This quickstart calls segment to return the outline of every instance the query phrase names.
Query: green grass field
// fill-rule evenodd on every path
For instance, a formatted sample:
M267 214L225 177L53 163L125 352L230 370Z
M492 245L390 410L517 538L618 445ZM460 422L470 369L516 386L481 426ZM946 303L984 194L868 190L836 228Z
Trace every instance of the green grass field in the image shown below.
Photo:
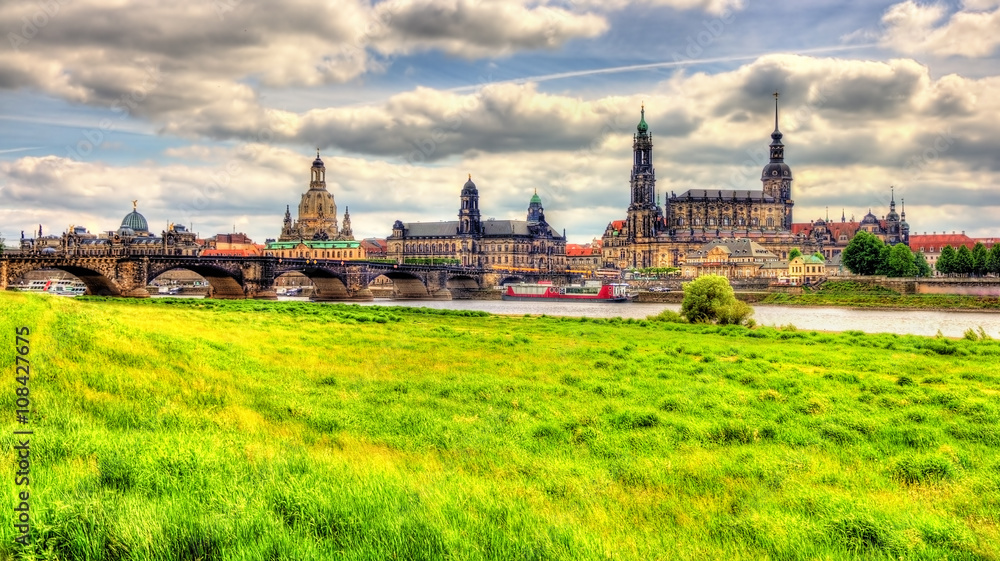
M15 455L14 329L31 327L32 545L19 547L11 522L0 523L0 558L29 559L841 559L999 559L1000 551L1000 342L883 335L809 333L789 329L698 326L649 321L490 316L486 314L285 302L73 299L4 292L0 297L3 434L6 521L13 520Z
M841 306L859 308L905 309L967 309L989 311L1000 310L1000 298L995 297L943 294L902 294L883 287L868 285L852 281L827 281L818 289L808 289L802 294L771 293L762 300L761 304L816 306Z

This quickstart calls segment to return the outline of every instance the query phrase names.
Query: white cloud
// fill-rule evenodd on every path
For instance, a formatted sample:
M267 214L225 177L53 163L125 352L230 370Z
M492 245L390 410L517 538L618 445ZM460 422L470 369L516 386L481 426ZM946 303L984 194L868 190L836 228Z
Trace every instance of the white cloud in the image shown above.
M911 0L890 6L882 18L884 32L881 39L885 46L909 55L928 54L939 56L985 57L992 55L1000 44L1000 6L996 0L975 0L965 2L963 8L947 17L947 7L942 4L919 4Z

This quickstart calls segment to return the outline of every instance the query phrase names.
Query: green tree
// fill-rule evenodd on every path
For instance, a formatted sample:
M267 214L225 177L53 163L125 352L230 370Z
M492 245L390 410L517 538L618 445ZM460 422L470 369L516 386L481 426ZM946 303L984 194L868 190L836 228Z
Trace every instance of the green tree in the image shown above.
M922 277L929 277L933 274L931 268L922 252L920 251L914 254L914 264L917 270L917 276Z
M969 273L979 276L984 276L987 272L989 254L985 246L982 242L977 241L972 250L972 269Z
M788 254L788 260L790 261L802 255L802 253L800 249L796 247L790 250Z
M884 244L880 248L878 261L875 274L885 276L895 276L889 265L889 260L892 247Z
M745 324L753 313L753 309L744 302L737 300L727 278L717 275L704 275L694 280L683 284L684 297L681 308L681 315L693 323Z
M885 265L887 272L887 276L898 277L909 277L917 275L917 268L913 254L906 244L900 243L891 247Z
M965 245L961 245L956 253L955 270L954 272L963 275L969 275L973 273L974 267L973 255L969 248Z
M860 275L871 275L878 274L884 243L876 236L866 231L859 231L844 250L842 254L842 262L852 273Z
M956 273L957 257L957 253L950 245L946 245L942 250L936 263L936 268L938 272L944 275L950 275Z
M987 265L988 272L995 275L1000 275L1000 243L994 243L990 250Z
M0 255L2 255L5 250L5 238L2 237L2 233L0 233Z

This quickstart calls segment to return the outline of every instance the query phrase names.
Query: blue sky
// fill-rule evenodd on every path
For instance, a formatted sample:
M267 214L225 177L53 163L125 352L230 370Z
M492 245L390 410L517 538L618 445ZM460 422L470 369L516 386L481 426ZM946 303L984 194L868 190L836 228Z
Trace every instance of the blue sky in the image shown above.
M794 173L795 222L813 219L887 212L890 184L905 201L912 232L966 231L974 236L999 236L1000 112L1000 1L767 3L751 0L407 0L335 2L220 0L157 4L114 0L54 0L50 4L8 3L0 7L0 212L0 235L11 241L41 224L48 234L81 224L95 232L116 228L135 200L157 233L172 222L189 224L204 237L237 229L259 241L278 236L285 205L297 206L316 147L321 148L340 215L349 206L356 236L387 236L393 221L450 220L457 214L459 190L470 172L480 189L483 214L500 219L522 217L536 188L551 223L578 243L600 236L609 221L625 217L633 133L642 101L653 137L658 192L663 196L693 188L759 188L760 157L773 126L773 91L780 91L786 158Z

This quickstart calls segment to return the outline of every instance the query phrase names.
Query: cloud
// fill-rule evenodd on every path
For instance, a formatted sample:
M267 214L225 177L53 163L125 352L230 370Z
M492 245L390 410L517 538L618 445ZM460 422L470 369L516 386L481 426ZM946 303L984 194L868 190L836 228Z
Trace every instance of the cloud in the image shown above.
M884 45L899 52L911 55L928 54L936 56L986 57L995 53L1000 42L1000 36L997 32L1000 27L1000 7L995 0L983 0L967 1L960 10L948 16L947 6L940 4L919 4L911 0L890 6L881 19L884 30L881 40Z
M996 204L996 198L983 188L1000 182L1000 77L969 78L951 74L933 78L929 68L907 58L881 62L809 56L768 55L728 71L677 73L660 83L622 95L580 95L540 90L538 84L490 83L471 93L419 87L364 106L255 113L251 106L229 112L224 104L246 104L237 87L196 114L176 110L175 133L244 141L235 147L207 142L175 147L164 153L167 164L148 162L127 165L28 157L0 162L1 224L27 229L42 221L50 230L85 221L92 230L116 227L136 197L151 224L192 221L204 236L231 229L234 217L244 217L248 233L257 240L276 236L285 204L294 208L306 186L312 154L283 148L288 144L323 147L330 187L341 210L350 205L355 231L362 236L386 236L393 220L451 220L457 213L459 192L469 172L480 187L484 217L522 218L530 195L537 188L552 224L580 242L601 234L608 221L625 217L633 135L641 100L653 137L658 191L662 197L694 188L757 188L773 124L773 90L781 90L781 129L795 180L796 220L819 218L825 206L862 216L869 206L880 215L891 184L907 199L910 224L918 230L973 229L973 224L948 223L933 210L946 201L973 209Z
M385 23L371 33L372 42L384 54L408 53L413 51L435 48L452 55L473 59L503 56L519 50L554 49L575 38L591 38L606 32L608 25L604 18L592 13L578 13L557 7L527 4L508 0L398 0L384 11L380 21Z

